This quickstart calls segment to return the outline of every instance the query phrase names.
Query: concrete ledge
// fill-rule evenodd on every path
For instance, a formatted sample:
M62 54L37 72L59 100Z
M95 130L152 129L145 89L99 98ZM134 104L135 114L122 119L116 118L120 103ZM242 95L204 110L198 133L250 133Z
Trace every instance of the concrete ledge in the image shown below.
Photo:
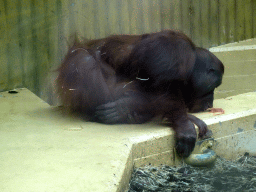
M255 63L256 61L256 39L249 39L244 41L234 43L226 44L221 46L210 48L210 51L214 53L223 63L225 66L225 71L223 79L223 84L215 90L215 98L223 98L234 95L255 91L256 73Z
M238 42L230 43L223 45L215 47L210 48L209 50L212 52L217 52L234 51L240 51L245 50L256 49L256 38L252 39L248 39L243 41Z
M150 163L154 165L165 164L174 165L173 148L174 144L173 133L171 129L165 126L152 123L141 125L118 125L112 126L86 122L76 117L70 117L57 108L53 108L26 89L19 89L17 94L0 93L0 155L0 191L12 192L33 191L82 191L105 192L123 191L127 188L133 167L145 165ZM215 116L210 113L201 113L196 115L206 121L214 135L216 142L213 148L218 154L227 158L233 158L245 152L256 154L255 148L256 128L256 92L251 92L214 101L214 107L222 108L227 112L223 115Z

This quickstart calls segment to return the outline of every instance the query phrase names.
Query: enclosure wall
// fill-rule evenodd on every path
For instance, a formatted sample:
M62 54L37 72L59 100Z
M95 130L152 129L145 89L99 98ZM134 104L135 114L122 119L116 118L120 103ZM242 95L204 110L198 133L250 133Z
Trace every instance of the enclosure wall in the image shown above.
M44 81L49 71L53 67L58 65L66 52L69 36L76 33L81 37L85 37L89 39L93 39L107 36L111 34L138 34L159 31L165 29L183 30L198 45L206 48L228 43L256 37L256 0L14 0L10 1L6 0L0 0L0 91L8 90L19 87L26 87L41 97L47 97L50 90L45 87Z

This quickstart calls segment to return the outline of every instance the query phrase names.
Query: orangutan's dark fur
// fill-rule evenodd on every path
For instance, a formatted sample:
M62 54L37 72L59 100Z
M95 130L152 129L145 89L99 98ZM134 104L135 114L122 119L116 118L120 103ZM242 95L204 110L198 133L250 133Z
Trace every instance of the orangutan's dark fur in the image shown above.
M57 80L59 92L64 105L68 106L72 109L79 112L93 121L109 124L132 123L132 124L143 123L149 121L156 116L161 115L168 119L176 133L176 150L181 156L188 157L193 150L197 136L193 122L199 126L199 137L203 137L208 131L206 124L201 120L192 115L188 115L186 111L193 112L203 111L213 106L213 99L214 89L221 84L224 68L223 64L211 53L205 49L196 47L190 39L182 33L169 30L155 33L140 35L126 35L112 36L102 39L94 40L81 44L75 42L68 52L59 69L59 75Z

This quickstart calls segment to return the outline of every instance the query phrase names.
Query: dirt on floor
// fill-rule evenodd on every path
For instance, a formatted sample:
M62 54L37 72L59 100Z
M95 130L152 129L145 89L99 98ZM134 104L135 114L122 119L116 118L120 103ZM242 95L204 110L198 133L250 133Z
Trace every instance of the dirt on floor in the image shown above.
M218 157L215 163L212 167L206 167L202 168L186 165L179 167L172 167L164 165L158 167L148 166L134 169L132 176L129 186L128 192L151 192L155 191L162 192L181 192L185 191L194 192L218 192L222 191L237 192L256 192L256 156L249 156L248 152L244 154L244 155L233 161L229 161L222 158Z

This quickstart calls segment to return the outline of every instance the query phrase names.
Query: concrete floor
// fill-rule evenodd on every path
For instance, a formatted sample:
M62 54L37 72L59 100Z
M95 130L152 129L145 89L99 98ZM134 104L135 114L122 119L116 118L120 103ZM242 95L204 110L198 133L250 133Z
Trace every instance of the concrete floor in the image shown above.
M68 117L56 108L51 107L26 89L19 89L19 94L9 94L6 92L1 93L0 112L0 171L0 191L25 191L59 191L115 191L115 189L126 163L127 156L130 152L131 145L129 141L130 137L137 136L156 131L160 129L153 126L135 126L131 125L115 126L110 126L82 121L73 117Z
M10 94L6 92L0 93L0 143L0 191L16 192L41 191L97 191L101 192L106 191L115 191L118 185L130 153L132 144L130 138L142 136L150 134L156 136L160 131L169 132L169 129L150 124L142 125L117 125L111 126L87 122L81 120L67 115L57 108L53 108L32 93L26 89L18 89L19 94Z
M65 191L102 192L107 191L111 192L120 191L124 191L128 181L134 164L138 166L145 164L151 163L156 165L162 163L173 164L172 145L173 147L172 131L168 127L157 125L152 123L141 125L117 125L111 126L87 122L83 121L78 118L70 116L64 113L56 107L53 108L32 93L26 89L18 89L19 94L11 94L4 92L0 94L0 143L0 191L12 192L28 192L33 191L40 192ZM240 117L253 115L253 118L246 123L255 123L256 115L255 105L256 101L256 92L237 96L227 99L220 99L215 101L214 106L225 108L226 114L221 116L213 116L213 114L205 113L198 114L199 117L203 119L210 125L219 125L220 119L222 122ZM219 136L215 133L219 132L218 128L211 127L216 137L220 137L225 136L223 132ZM232 134L226 132L226 136Z
M57 107L52 107L26 89L18 89L19 94L0 93L0 191L7 192L73 192L122 192L126 189L133 168L151 163L153 165L165 164L172 165L177 163L174 158L173 148L174 142L172 130L166 126L153 123L138 125L105 125L87 122L63 112ZM245 152L256 155L256 127L255 56L256 48L251 46L255 46L255 40L230 45L235 49L226 49L227 45L211 50L224 62L226 69L223 84L216 91L216 98L222 98L214 101L214 107L225 109L225 114L218 116L206 112L195 115L204 120L212 131L216 141L213 148L217 154L229 159L233 159ZM242 52L239 45L247 46Z

